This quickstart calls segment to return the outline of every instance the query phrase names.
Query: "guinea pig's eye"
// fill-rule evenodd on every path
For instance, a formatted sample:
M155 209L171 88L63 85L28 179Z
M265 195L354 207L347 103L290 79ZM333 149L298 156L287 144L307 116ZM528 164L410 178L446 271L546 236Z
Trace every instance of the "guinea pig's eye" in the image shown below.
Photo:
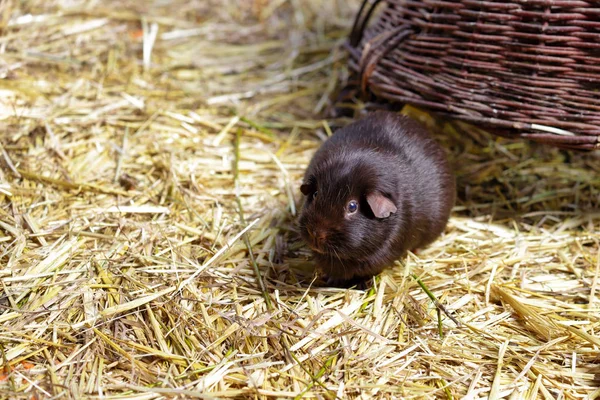
M356 212L358 209L358 203L354 200L353 200L348 203L347 208L348 213L352 214Z
M313 191L312 198L313 200L316 199L317 195L318 192L316 190L314 193Z

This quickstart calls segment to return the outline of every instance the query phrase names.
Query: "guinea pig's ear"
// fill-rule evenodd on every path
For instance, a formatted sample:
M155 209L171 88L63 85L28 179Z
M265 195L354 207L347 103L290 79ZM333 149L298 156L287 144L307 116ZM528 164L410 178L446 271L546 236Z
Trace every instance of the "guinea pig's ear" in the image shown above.
M378 192L374 192L367 195L367 201L375 217L380 218L388 218L389 216L397 211L395 204L389 199L382 194Z
M306 196L313 192L314 190L314 184L310 183L304 183L300 186L300 190L302 194Z

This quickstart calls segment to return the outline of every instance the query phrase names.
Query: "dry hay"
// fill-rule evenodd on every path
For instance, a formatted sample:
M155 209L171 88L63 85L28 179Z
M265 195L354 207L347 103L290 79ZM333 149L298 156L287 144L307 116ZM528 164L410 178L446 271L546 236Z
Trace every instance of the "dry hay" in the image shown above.
M292 214L299 203L298 182L311 155L327 132L349 120L324 120L319 116L346 70L344 56L337 48L348 31L356 5L332 0L296 0L128 2L0 1L0 129L2 141L0 179L0 280L0 397L5 398L380 398L596 398L600 394L599 231L600 161L597 154L575 154L496 138L460 124L434 120L414 109L404 110L429 124L451 153L458 175L459 201L445 235L432 246L381 275L373 289L367 292L315 287L308 252L299 241ZM415 273L462 325L443 317L443 339L438 334L436 309L409 274Z

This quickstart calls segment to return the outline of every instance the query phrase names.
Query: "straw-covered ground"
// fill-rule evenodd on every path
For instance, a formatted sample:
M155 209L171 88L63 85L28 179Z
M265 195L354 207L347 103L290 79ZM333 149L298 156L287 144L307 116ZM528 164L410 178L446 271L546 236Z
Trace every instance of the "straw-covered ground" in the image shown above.
M370 291L344 290L316 286L309 253L299 240L295 220L300 203L299 180L313 152L330 131L350 120L325 118L338 85L348 74L341 46L357 4L336 0L205 0L147 1L3 0L0 6L0 397L17 399L152 398L491 398L592 399L600 396L600 158L595 154L578 154L498 139L472 129L433 119L416 110L404 109L434 129L456 165L459 199L445 235L430 247L381 275ZM410 274L414 273L461 324L457 325L444 315L440 338L437 309Z

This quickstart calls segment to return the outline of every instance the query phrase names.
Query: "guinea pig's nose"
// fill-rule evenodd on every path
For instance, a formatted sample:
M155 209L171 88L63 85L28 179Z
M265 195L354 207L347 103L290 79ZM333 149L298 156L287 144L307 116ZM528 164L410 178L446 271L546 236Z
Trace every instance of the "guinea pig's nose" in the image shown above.
M315 250L321 250L326 240L327 236L327 231L324 229L320 228L316 228L316 229L308 231L310 237Z
M313 235L315 244L319 249L322 249L324 244L325 244L327 237L327 230L323 229L316 229Z
M315 232L315 237L317 242L321 244L326 241L327 235L327 231L323 229L320 229Z

